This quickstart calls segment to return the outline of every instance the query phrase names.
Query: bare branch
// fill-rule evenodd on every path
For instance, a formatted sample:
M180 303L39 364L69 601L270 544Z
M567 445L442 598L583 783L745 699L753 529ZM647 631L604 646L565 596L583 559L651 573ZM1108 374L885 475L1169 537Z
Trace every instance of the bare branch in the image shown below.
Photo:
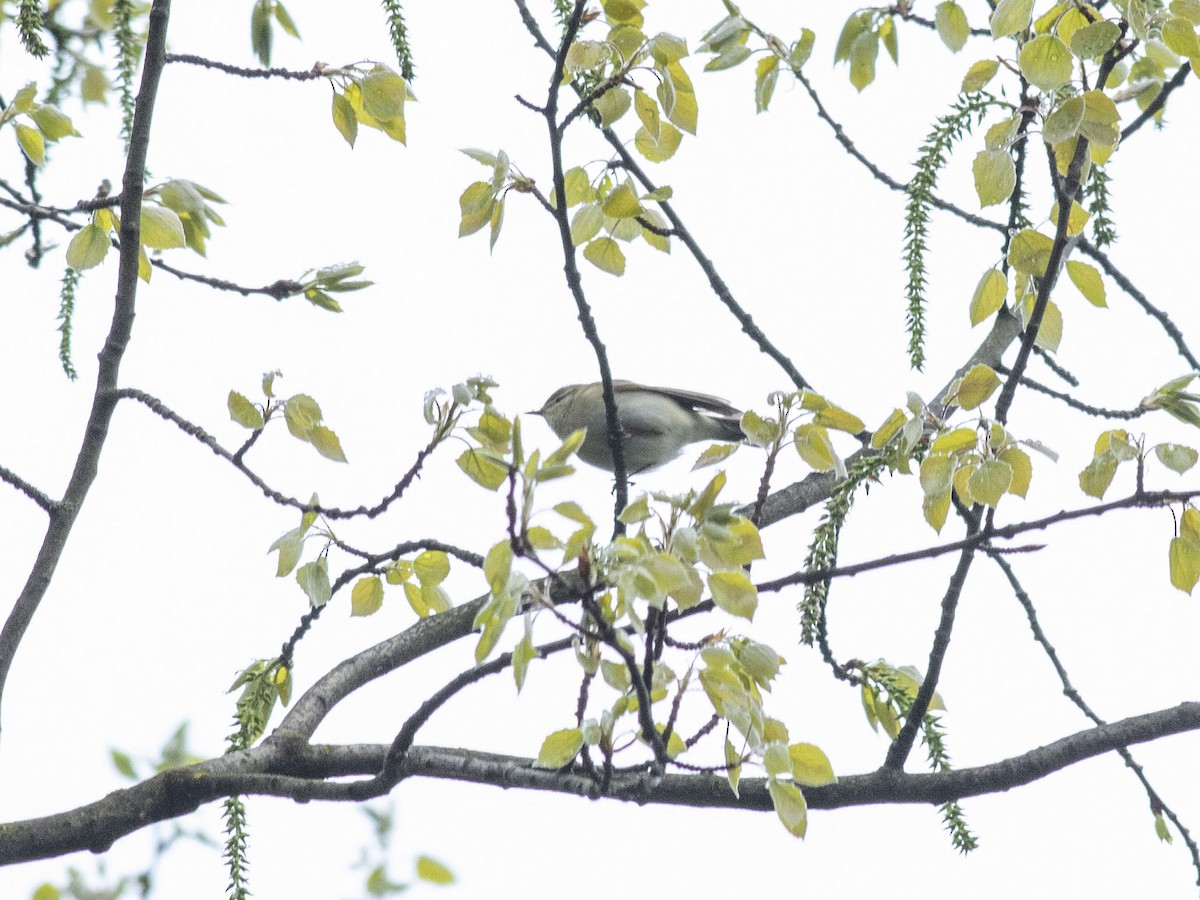
M31 499L40 507L47 512L53 513L57 506L57 502L10 470L0 465L0 481L6 482Z

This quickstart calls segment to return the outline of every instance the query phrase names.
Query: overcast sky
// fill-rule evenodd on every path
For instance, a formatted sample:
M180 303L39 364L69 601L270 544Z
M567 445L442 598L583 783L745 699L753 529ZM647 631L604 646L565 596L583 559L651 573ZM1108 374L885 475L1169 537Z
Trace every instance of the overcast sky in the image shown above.
M417 71L406 148L364 129L352 151L331 126L327 84L234 80L210 71L171 65L163 78L149 160L153 180L191 178L228 199L206 259L175 250L169 260L189 270L256 286L342 261L362 261L375 287L344 298L345 313L208 290L160 272L139 290L137 322L120 380L154 394L232 448L244 438L224 408L230 388L256 398L262 372L280 368L279 394L313 394L351 461L338 467L276 428L252 453L251 464L282 492L344 506L384 497L429 436L420 414L424 392L481 372L497 379L496 404L510 414L537 408L557 386L598 377L564 282L554 223L530 197L511 196L500 242L489 256L485 234L457 240L458 194L486 172L458 148L502 149L547 192L551 179L542 120L513 99L543 100L550 71L508 3L409 4ZM276 579L266 548L299 518L272 505L204 448L129 403L119 408L94 489L6 686L0 754L0 808L4 821L71 809L123 785L107 759L111 746L147 758L187 719L196 753L220 754L234 708L224 691L247 662L274 655L307 605L292 578ZM963 803L981 848L965 859L952 850L935 809L888 807L813 813L804 843L789 837L771 814L659 809L440 782L406 782L392 793L400 823L391 870L402 878L416 853L431 852L459 873L447 898L756 893L923 896L1194 896L1196 876L1183 843L1159 844L1142 790L1115 755L1085 762L1023 789ZM754 115L751 66L708 76L696 56L684 62L698 89L701 128L669 163L650 167L737 297L818 389L874 427L914 389L928 400L982 337L966 318L974 283L998 259L998 240L938 214L932 224L928 361L924 374L907 369L901 255L903 202L842 153L803 90L781 77L769 115ZM1196 698L1197 603L1169 586L1166 562L1173 515L1161 510L1122 513L1032 536L1047 549L1014 560L1078 689L1111 720ZM584 283L618 377L707 391L759 410L787 376L740 333L681 246L668 257L636 245L621 280L584 266ZM115 258L83 278L75 323L76 384L58 371L54 325L65 237L47 226L59 249L32 273L9 247L3 267L1 463L57 496L74 461L111 312ZM950 753L959 767L989 763L1084 729L996 570L981 559L973 568L941 684ZM848 5L760 2L744 12L789 42L803 25L818 33L808 74L860 150L903 181L934 118L949 107L968 64L997 52L982 38L953 58L930 33L902 28L900 70L881 58L876 83L858 96L831 54ZM1199 108L1192 82L1172 100L1167 131L1142 130L1111 164L1118 231L1114 261L1186 331L1197 326L1192 188ZM346 873L371 832L357 809L249 799L251 886L258 897L350 897L362 877ZM813 649L798 646L797 594L764 596L752 632L789 661L768 705L798 739L821 745L841 775L873 770L887 745L864 721L857 691L832 681ZM1094 310L1065 282L1055 295L1067 323L1059 360L1082 379L1082 399L1122 409L1188 368L1161 332L1109 281L1109 310ZM924 667L951 558L836 583L828 617L836 655ZM567 660L535 663L519 699L507 674L487 681L438 712L418 741L533 756L545 734L572 724L577 673ZM339 537L374 550L429 536L484 552L502 534L503 504L458 474L453 444L432 461L403 503L375 523L338 525ZM1016 403L1009 430L1053 447L1060 461L1037 460L1029 499L1006 498L999 517L1012 522L1088 504L1075 480L1103 426L1029 395ZM289 3L304 42L278 36L274 64L292 68L393 57L377 3ZM318 741L388 742L412 705L472 662L470 641L352 697L317 732ZM938 542L921 518L916 478L889 478L860 499L844 535L842 560L858 561ZM67 107L86 139L62 142L45 179L46 202L67 207L122 171L111 109ZM296 656L297 692L342 659L411 624L414 614L397 592L376 617L352 620L340 596ZM250 66L249 6L177 3L170 48ZM1193 734L1134 749L1160 793L1194 828L1200 828L1194 761L1200 744ZM16 597L40 540L45 517L14 490L0 489L0 596ZM162 871L159 897L222 897L227 875L214 850L183 850ZM649 7L646 31L672 30L692 46L723 13L722 4L660 0ZM763 579L801 567L816 512L767 530ZM612 500L602 472L547 486L544 509L569 496L606 522ZM19 897L89 857L0 869L0 895ZM945 195L975 211L969 171L979 138L970 138L946 171ZM761 460L747 448L729 460L729 499L753 497ZM708 480L682 460L637 482L640 489L682 490ZM33 73L6 29L0 92L9 97ZM1197 444L1197 434L1162 415L1137 420L1135 435ZM609 151L582 125L566 146L569 161L597 168ZM146 860L145 834L118 843L109 870L120 873ZM483 579L459 565L446 585L457 603L479 595ZM1194 485L1157 467L1147 477L1153 489ZM802 478L806 467L792 454L781 463L777 484ZM215 808L184 824L220 832ZM529 418L528 438L555 447L550 431ZM1110 496L1132 489L1132 472L1121 473ZM985 25L983 3L968 3L973 25Z

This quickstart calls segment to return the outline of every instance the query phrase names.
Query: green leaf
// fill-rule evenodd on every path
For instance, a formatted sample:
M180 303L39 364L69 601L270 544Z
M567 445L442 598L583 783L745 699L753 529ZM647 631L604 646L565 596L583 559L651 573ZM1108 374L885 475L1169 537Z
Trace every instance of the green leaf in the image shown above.
M246 428L253 430L261 429L265 423L261 411L244 396L237 392L231 390L228 395L227 406L232 420Z
M1045 143L1052 145L1058 144L1075 137L1078 133L1083 121L1085 110L1085 102L1082 96L1076 96L1065 99L1045 120L1043 126L1043 139Z
M273 13L277 21L285 32L291 36L296 38L300 37L299 33L294 21L281 3L275 0Z
M1007 150L984 150L976 155L973 165L974 184L982 207L1004 203L1010 197L1016 182L1016 171L1014 162Z
M593 106L599 115L602 127L609 127L623 117L632 105L632 101L629 93L624 87L616 86L608 90L593 102Z
M861 12L856 12L849 17L840 33L835 49L834 62L848 61L851 56L851 49L854 42L870 25L870 14Z
M999 268L991 268L983 275L978 284L971 301L969 313L972 326L977 325L991 316L1003 306L1007 291L1007 282L1006 275Z
M1196 464L1198 457L1197 451L1189 447L1173 443L1161 443L1154 447L1155 453L1160 462L1177 473L1182 474L1190 469Z
M757 607L758 599L757 590L745 572L740 570L711 572L706 580L715 604L729 614L752 620Z
M113 747L110 751L111 760L118 773L130 780L139 780L131 758L128 754Z
M1050 93L1067 83L1072 78L1074 58L1066 44L1056 35L1040 35L1027 43L1022 49L1018 58L1019 67L1025 78L1044 92Z
M1007 492L1022 497L1026 497L1032 476L1032 465L1029 455L1015 445L1004 449L996 458L1008 465L1012 472L1012 478Z
M807 825L807 805L802 792L794 783L771 777L768 781L768 791L777 814L787 831L794 836L804 838Z
M418 878L433 884L446 885L454 883L455 877L452 871L442 863L426 855L420 855L416 863L416 873Z
M323 555L315 561L306 564L298 569L296 573L297 582L308 597L312 607L317 608L325 605L331 597L331 587L328 575L327 560Z
M970 27L965 13L955 0L946 0L936 7L935 14L935 25L939 36L945 45L955 53L959 52L965 44L970 35Z
M569 764L576 756L583 747L583 738L581 728L571 728L554 732L545 739L541 747L537 758L533 764L535 768L560 769Z
M351 616L368 616L374 614L382 607L383 597L383 587L381 579L377 576L367 576L359 579L352 588L351 597Z
M1114 22L1106 20L1099 20L1086 25L1076 30L1071 34L1069 42L1072 52L1078 57L1085 60L1096 59L1102 56L1116 43L1120 36L1120 27Z
M879 37L875 32L866 31L856 37L850 49L850 80L853 86L860 92L874 80L875 74L875 64L878 53L879 43Z
M1011 466L1004 462L995 459L983 461L968 477L968 488L971 496L974 500L995 508L1004 494L1009 491L1013 478L1013 471Z
M773 54L762 58L756 66L755 89L755 96L756 112L761 113L767 111L776 83L779 70L779 60Z
M990 26L993 38L998 39L1012 35L1027 28L1032 18L1033 0L1001 0L996 5L990 20Z
M94 223L88 223L72 238L67 248L66 257L67 264L78 272L98 265L105 257L111 245L110 239L106 232Z
M810 57L815 43L815 33L807 28L802 28L800 37L791 48L787 62L788 66L794 71L800 70Z
M403 77L384 66L378 65L359 81L363 107L370 117L382 124L403 117L404 105L408 95L407 85Z
M625 257L618 244L613 239L606 237L601 237L593 240L584 247L583 254L584 258L601 270L617 276L623 275L625 270Z
M1182 16L1176 16L1167 20L1162 29L1162 40L1170 50L1182 56L1193 58L1200 58L1200 40L1197 36L1194 24Z
M999 64L997 60L992 59L979 61L971 65L963 79L960 89L962 93L972 93L982 90L998 72Z
M332 117L336 128L350 146L354 147L357 136L358 122L352 105L343 94L335 91L332 96Z
M45 163L45 144L43 136L37 129L18 122L15 126L18 143L25 156L33 163L39 167Z
M262 66L266 67L270 65L272 40L271 13L272 0L257 0L252 10L251 27L251 35L252 51L258 58Z
M946 454L954 454L975 449L978 443L978 433L974 428L964 427L953 430L941 435L932 442L930 451L932 455Z

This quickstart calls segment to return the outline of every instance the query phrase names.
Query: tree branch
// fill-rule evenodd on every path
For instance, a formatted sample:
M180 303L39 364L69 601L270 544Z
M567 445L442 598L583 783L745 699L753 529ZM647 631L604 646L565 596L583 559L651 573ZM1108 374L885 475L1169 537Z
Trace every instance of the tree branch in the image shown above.
M123 177L120 213L121 248L112 322L101 354L93 403L76 463L61 504L51 514L49 526L27 580L0 633L0 696L21 640L49 586L54 571L63 552L77 516L93 484L116 404L115 392L121 363L131 334L138 283L140 213L145 169L155 102L163 67L170 0L154 0L150 11L143 69L130 135L130 144Z
M353 783L331 782L324 779L374 775L383 767L388 745L308 745L290 734L266 740L261 746L163 773L133 787L112 792L101 800L68 812L0 825L0 865L53 857L80 850L104 851L119 838L159 821L173 819L226 796L259 794L299 800L353 800ZM1011 758L985 765L935 774L912 774L884 769L872 773L842 777L836 784L804 789L809 808L827 810L876 804L934 804L1012 789L1030 783L1079 762L1133 744L1200 729L1200 702L1184 702L1177 706L1085 730ZM400 778L425 777L595 797L596 780L578 766L562 771L532 768L532 760L471 750L421 746L411 748L401 767ZM616 773L612 775L608 798L637 802L690 807L768 811L773 809L764 778L742 778L736 798L722 776Z

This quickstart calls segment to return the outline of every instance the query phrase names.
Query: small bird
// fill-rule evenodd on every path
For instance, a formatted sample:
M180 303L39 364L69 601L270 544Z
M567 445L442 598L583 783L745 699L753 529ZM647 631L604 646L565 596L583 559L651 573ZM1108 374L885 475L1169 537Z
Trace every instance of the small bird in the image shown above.
M739 441L744 438L740 426L741 412L720 398L691 391L647 386L628 381L614 380L613 385L617 409L621 423L626 470L631 474L652 470L676 458L687 444L704 440ZM566 385L554 392L534 414L542 416L560 438L565 439L578 430L587 428L587 435L576 454L587 464L613 472L602 383Z

